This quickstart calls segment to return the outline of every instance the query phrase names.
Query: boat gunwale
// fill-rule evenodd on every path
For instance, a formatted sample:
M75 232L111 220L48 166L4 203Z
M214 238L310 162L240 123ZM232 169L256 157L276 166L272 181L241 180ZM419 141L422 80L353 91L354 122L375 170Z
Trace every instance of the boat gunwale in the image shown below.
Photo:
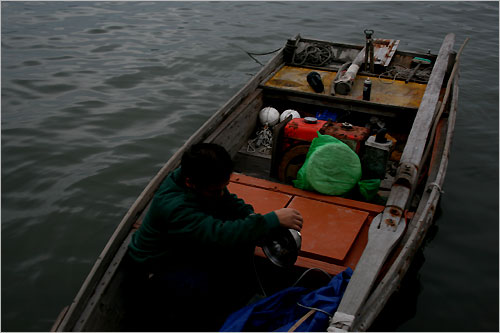
M419 167L423 157L423 152L432 140L431 136L432 124L437 121L436 117L439 111L439 98L444 86L450 63L456 65L451 57L455 40L455 33L449 33L445 37L441 45L438 57L434 66L426 89L403 151L397 172L384 210L380 215L380 225L374 228L373 242L368 241L367 248L371 246L369 252L365 249L351 278L340 304L330 322L328 330L334 330L351 331L375 286L375 281L381 270L384 263L390 256L395 247L401 244L402 229L407 227L403 213L414 197L419 178L422 171Z
M409 231L405 234L405 239L401 241L402 248L395 260L384 277L366 301L358 317L352 327L352 331L366 331L374 321L383 308L390 297L397 288L406 274L417 251L420 247L433 220L436 207L442 193L441 189L446 175L445 171L449 160L450 149L453 136L458 104L458 76L454 81L453 96L446 125L446 136L443 136L443 147L436 153L441 156L440 163L435 165L433 169L428 172L437 171L436 178L427 182L423 197L420 201L412 222L408 227Z

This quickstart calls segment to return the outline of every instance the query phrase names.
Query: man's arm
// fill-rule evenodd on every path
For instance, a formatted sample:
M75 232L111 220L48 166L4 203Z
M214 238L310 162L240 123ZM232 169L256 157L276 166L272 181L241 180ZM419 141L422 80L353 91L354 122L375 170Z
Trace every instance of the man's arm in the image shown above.
M203 213L194 208L184 207L178 207L171 216L171 220L169 224L169 237L176 238L190 239L194 242L201 244L228 247L245 244L254 244L266 236L272 230L280 226L297 230L301 230L302 224L302 217L297 210L289 208L283 208L263 215L259 214L252 214L240 219L225 221Z
M258 214L251 214L243 218L228 220L219 219L207 214L205 214L196 209L192 209L184 207L178 207L170 216L168 235L172 240L179 239L191 240L198 244L204 244L208 246L229 247L246 244L254 244L266 235L273 229L279 227L280 223L276 213L272 212L264 215Z
M290 208L283 208L274 211L277 216L281 226L299 231L301 230L303 221L300 213L298 210ZM238 213L240 217L245 217L255 212L251 205L247 204L241 199L234 194L229 193L226 188L227 193L228 203L231 203L233 209Z
M229 192L226 187L224 197L224 206L228 209L235 213L235 217L243 218L255 212L253 206L247 203L242 199L237 197L237 195Z

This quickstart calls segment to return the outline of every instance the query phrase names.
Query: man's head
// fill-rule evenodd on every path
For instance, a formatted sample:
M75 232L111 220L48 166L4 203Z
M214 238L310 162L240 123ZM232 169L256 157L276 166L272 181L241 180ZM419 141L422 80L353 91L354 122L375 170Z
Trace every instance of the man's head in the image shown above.
M210 143L202 143L194 145L183 154L181 161L181 174L187 187L193 190L198 194L207 199L215 199L221 196L225 187L227 186L230 176L233 170L233 163L230 156L222 146Z

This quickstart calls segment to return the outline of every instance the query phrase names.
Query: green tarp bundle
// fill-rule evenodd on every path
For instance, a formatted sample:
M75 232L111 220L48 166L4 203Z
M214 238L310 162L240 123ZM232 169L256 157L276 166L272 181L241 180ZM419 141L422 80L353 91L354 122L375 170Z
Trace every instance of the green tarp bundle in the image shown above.
M329 135L323 135L318 132L318 137L313 139L304 163L298 172L297 179L293 181L295 187L306 190L316 191L323 194L341 196L347 194L358 184L360 194L369 201L376 195L381 181L377 179L369 180L361 180L362 174L361 162L358 156L351 148L341 141Z

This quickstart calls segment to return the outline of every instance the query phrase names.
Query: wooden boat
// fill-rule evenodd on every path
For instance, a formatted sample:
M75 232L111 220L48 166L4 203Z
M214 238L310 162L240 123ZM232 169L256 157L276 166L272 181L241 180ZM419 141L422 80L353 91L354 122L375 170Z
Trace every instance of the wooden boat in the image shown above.
M350 45L303 38L299 35L288 40L286 44L242 89L215 113L187 141L158 172L125 215L99 257L72 303L61 312L53 327L52 331L125 331L124 318L132 316L123 306L127 293L124 283L123 261L131 236L139 226L156 191L166 176L178 166L183 152L197 142L213 142L224 146L234 159L236 171L231 178L229 189L253 205L257 212L266 212L286 206L298 208L303 215L302 246L294 266L280 271L266 259L260 248L256 248L256 263L263 283L271 292L288 287L290 281L309 269L316 268L333 275L351 267L353 274L337 310L330 320L328 330L363 331L369 328L403 278L433 219L446 171L456 116L458 95L458 62L464 44L458 52L453 51L454 33L445 37L438 54L406 52L398 50L399 41L367 38L366 45ZM318 115L318 110L335 112L343 117L340 122L325 121L302 126L341 126L345 121L361 129L371 122L384 122L389 134L398 140L385 163L386 171L377 194L384 201L372 203L362 199L328 195L296 188L291 182L304 161L311 140L286 134L287 125ZM287 109L298 110L302 118L289 117L273 127L272 149L263 151L249 149L249 143L260 129L259 111L268 106L276 108L280 113ZM319 73L325 90L316 92L306 78L311 71ZM363 158L367 137L355 141L354 150ZM363 99L364 81L369 78L372 84L370 100ZM311 280L324 278L319 271Z

